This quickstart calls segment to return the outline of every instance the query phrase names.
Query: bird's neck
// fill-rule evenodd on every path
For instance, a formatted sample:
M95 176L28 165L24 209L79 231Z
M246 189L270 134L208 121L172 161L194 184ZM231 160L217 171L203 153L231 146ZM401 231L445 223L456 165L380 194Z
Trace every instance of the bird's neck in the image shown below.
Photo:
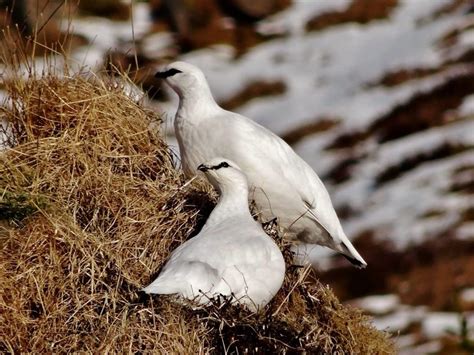
M213 114L222 109L217 104L214 99L207 83L203 83L200 85L189 89L178 94L180 99L177 113L177 117L192 117L192 120L195 121Z
M236 218L253 219L250 213L248 202L248 186L243 184L241 185L237 185L220 187L220 197L218 202L208 219L205 225L213 225L230 218Z

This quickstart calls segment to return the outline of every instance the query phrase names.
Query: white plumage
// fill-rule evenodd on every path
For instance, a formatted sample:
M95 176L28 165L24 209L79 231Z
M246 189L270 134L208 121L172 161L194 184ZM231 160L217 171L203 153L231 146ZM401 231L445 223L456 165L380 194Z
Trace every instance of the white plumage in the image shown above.
M210 299L220 295L232 297L232 301L240 303L255 311L264 306L270 301L280 288L284 279L285 265L282 253L271 237L266 234L261 227L251 216L248 205L248 186L246 177L234 162L220 158L216 158L199 166L199 170L203 171L209 180L220 193L218 204L212 212L199 234L186 242L173 251L169 260L163 268L157 279L144 289L145 293L168 294L177 294L202 304L208 304Z
M286 229L286 237L301 242L326 246L341 253L358 267L365 267L366 263L347 238L333 207L327 190L312 168L295 153L289 145L273 133L244 116L224 110L216 104L202 71L190 64L182 62L175 62L164 67L156 76L164 79L179 96L180 100L175 120L175 132L178 140L183 168L188 176L195 175L197 165L214 157L221 156L236 162L247 176L251 188L250 199L254 199L264 219L278 218L279 225Z

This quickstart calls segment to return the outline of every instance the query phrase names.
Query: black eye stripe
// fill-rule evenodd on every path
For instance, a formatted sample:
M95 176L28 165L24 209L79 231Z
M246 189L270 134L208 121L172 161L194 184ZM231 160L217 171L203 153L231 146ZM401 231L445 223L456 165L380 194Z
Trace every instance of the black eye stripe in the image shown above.
M174 75L178 73L182 73L183 72L177 69L173 68L163 72L157 72L155 75L156 78L160 78L162 79L173 76Z
M223 162L215 166L209 167L209 170L217 170L221 168L227 168L231 166L226 162Z

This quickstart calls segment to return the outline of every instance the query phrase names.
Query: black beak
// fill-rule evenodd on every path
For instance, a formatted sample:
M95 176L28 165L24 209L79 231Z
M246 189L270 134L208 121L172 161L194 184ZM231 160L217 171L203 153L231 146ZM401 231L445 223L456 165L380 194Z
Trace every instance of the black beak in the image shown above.
M164 79L172 76L178 73L182 73L181 71L174 68L173 68L166 71L157 72L155 75L156 78Z
M209 168L203 164L199 165L197 169L200 171L205 172L209 170Z

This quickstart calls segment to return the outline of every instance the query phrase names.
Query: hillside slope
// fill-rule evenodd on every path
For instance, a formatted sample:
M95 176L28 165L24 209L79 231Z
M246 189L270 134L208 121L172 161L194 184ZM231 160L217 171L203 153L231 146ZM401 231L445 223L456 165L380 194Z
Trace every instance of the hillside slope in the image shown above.
M331 286L341 300L358 305L375 316L377 328L393 331L401 352L414 353L463 351L472 354L474 333L474 273L473 161L474 127L473 7L471 0L369 0L265 1L261 3L278 3L282 11L265 18L249 18L233 8L223 8L218 0L196 0L189 25L199 26L188 33L188 38L175 38L169 16L153 17L157 9L143 2L133 4L132 20L118 22L100 17L76 16L68 27L89 44L72 50L68 67L77 69L87 64L96 69L131 68L134 80L148 90L147 104L163 114L162 130L168 132L167 141L174 150L171 121L177 106L176 97L165 91L152 76L162 61L178 58L197 64L204 70L216 97L223 106L249 116L282 136L321 176L329 190L346 232L370 265L365 271L357 271L322 247L309 251L320 279ZM144 93L134 90L141 98Z
M139 290L154 278L172 250L199 231L215 202L215 195L207 184L198 181L186 182L181 171L174 166L172 155L157 128L158 117L124 92L126 87L109 78L91 74L68 74L62 76L45 73L25 79L19 77L6 83L7 101L0 108L0 119L9 124L8 147L0 152L0 314L0 349L2 353L35 352L39 353L110 352L217 353L229 352L248 353L302 351L317 353L393 353L393 345L386 334L375 329L368 318L352 307L342 305L327 286L309 280L310 271L289 267L283 287L272 302L256 315L218 299L209 307L192 307L176 303L173 297L145 296ZM291 258L286 246L282 244L287 259ZM276 239L280 242L275 230L268 230Z

